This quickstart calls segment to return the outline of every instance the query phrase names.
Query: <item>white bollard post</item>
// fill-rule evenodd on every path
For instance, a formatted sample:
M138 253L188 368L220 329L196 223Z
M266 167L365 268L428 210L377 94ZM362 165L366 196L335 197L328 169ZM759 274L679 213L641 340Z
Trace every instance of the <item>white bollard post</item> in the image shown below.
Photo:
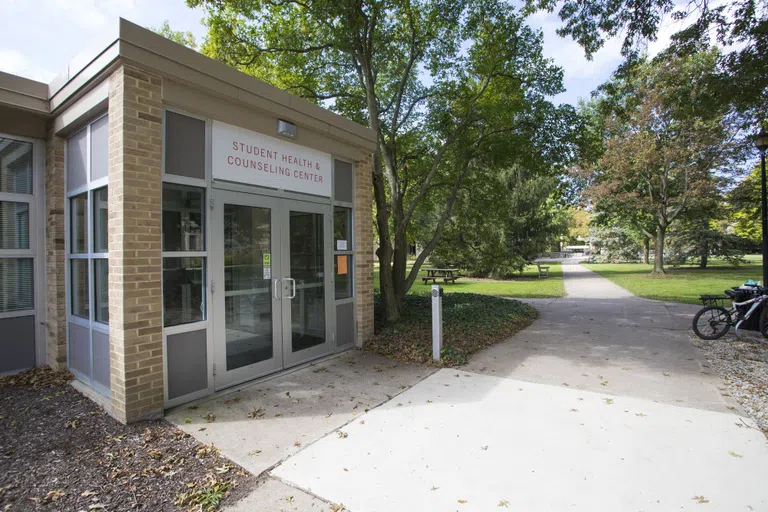
M432 286L431 296L432 294L432 328L433 360L437 362L441 361L442 337L442 290L440 286L436 284Z

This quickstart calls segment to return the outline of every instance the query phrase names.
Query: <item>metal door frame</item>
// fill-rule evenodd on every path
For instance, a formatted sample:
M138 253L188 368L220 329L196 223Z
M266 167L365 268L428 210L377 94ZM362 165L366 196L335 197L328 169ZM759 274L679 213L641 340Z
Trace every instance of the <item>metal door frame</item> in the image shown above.
M332 232L333 228L332 206L289 199L281 199L280 204L283 231L282 242L283 277L290 277L290 212L295 211L319 214L323 214L323 256L324 260L323 273L325 300L324 310L325 316L325 343L294 353L292 351L291 307L287 303L283 309L283 354L284 366L288 368L335 352L335 313L333 278ZM283 301L291 301L286 297Z
M260 377L283 369L282 331L283 323L281 286L277 285L281 276L281 260L279 256L281 248L281 218L278 200L267 196L227 191L216 191L212 227L212 245L210 267L213 279L212 283L214 287L212 294L213 300L214 388L218 390ZM226 325L225 292L224 229L223 230L225 203L243 206L270 209L272 278L270 282L270 297L272 308L273 358L229 371L226 370Z

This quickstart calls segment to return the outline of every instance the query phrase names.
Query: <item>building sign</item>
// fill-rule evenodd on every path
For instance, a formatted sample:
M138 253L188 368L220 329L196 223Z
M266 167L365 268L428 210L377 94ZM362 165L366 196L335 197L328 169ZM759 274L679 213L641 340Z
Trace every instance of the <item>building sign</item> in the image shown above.
M223 180L330 197L331 193L331 181L332 159L329 154L245 129L213 120L212 137L213 179Z

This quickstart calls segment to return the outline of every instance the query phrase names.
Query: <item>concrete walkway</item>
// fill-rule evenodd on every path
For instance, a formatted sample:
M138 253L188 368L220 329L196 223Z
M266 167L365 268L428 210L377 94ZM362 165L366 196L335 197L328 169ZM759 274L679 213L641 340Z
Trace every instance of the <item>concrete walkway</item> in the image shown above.
M506 508L531 512L557 510L609 511L626 510L768 510L768 486L763 485L768 465L768 444L751 420L740 416L738 407L718 392L719 381L692 344L687 330L695 307L640 299L581 266L565 266L566 299L533 301L542 314L539 321L513 338L476 355L462 371L440 370L398 396L296 454L270 472L286 483L329 501L344 504L351 512L446 510L476 511Z

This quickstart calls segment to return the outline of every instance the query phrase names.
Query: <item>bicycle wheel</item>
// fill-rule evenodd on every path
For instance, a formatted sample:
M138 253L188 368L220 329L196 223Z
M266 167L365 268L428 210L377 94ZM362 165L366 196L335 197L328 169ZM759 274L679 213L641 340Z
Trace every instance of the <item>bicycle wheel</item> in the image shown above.
M761 333L763 337L768 338L768 304L763 303L759 312L758 311L759 317L759 328Z
M718 306L706 306L699 311L695 316L692 323L693 330L699 338L707 340L713 340L718 339L725 335L729 330L731 326L731 320L730 313L724 307Z

